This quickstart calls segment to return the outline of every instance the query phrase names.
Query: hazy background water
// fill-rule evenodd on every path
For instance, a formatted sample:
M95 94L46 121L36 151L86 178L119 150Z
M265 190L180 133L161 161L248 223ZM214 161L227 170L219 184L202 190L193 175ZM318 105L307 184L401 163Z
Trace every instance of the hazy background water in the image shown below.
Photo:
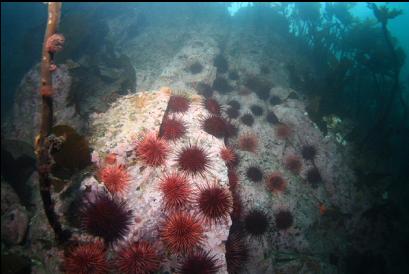
M47 15L47 9L45 4L41 3L1 3L1 54L2 58L1 63L1 113L4 115L9 111L13 100L15 90L22 77L39 59L41 52L41 45L44 32L44 22ZM389 23L389 28L393 36L396 37L406 53L409 52L409 37L406 26L409 26L409 3L389 3L390 7L402 9L404 13ZM134 8L134 4L84 3L63 3L63 9L62 16L91 8L95 8L95 5L99 5L102 13L104 11L111 15L117 12L121 12L129 8ZM367 8L366 2L362 3L358 3L352 10L354 15L363 18L373 18L372 11ZM231 15L234 16L240 7L246 7L251 2L242 2L244 3L233 2L228 9ZM408 60L407 58L401 73L402 80L409 81L409 71Z

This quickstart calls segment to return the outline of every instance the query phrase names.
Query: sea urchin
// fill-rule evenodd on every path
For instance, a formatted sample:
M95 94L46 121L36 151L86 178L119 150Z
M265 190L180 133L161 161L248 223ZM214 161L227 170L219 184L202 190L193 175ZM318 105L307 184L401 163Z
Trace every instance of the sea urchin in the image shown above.
M204 149L196 145L189 145L182 148L178 155L177 161L179 166L180 170L188 174L196 175L199 174L203 175L205 171L209 168L210 164L210 159L208 155Z
M211 113L215 115L220 115L221 111L221 107L220 105L215 99L211 98L207 98L206 100L205 98L204 104L205 108Z
M203 233L204 231L200 221L193 216L187 213L178 212L168 217L163 226L161 230L161 236L166 245L172 252L181 253L187 253L192 250L203 242L204 237Z
M244 220L244 223L246 231L252 236L256 237L260 237L267 231L269 224L268 218L266 214L262 211L257 209L252 209L247 215Z
M262 180L263 176L263 174L261 170L256 166L251 166L247 169L246 174L248 179L254 182L260 182Z
M252 115L248 113L246 114L244 114L240 119L241 122L247 126L251 127L253 125L254 121L254 119Z
M150 133L145 135L143 139L137 144L136 149L138 157L147 165L152 166L158 166L162 165L165 161L169 151L169 147L166 141L158 137L157 137L155 133Z
M317 154L317 150L315 146L313 145L307 145L309 144L302 146L301 152L302 156L305 160L314 160Z
M178 119L174 118L165 118L161 126L160 131L160 136L167 140L173 140L173 141L178 139L185 135L186 131L186 127L182 121Z
M313 167L308 170L306 176L307 180L311 185L314 188L318 187L318 184L323 181L320 173L318 169L319 168Z
M190 202L191 187L190 187L188 179L183 175L175 172L171 174L164 177L160 184L160 189L164 196L164 204L165 208L169 210L179 209L185 204Z
M95 242L85 243L79 245L72 249L68 251L64 258L63 266L65 273L69 274L88 273L102 273L100 274L108 273L110 268L106 256L106 250L103 243L99 241Z
M227 134L227 129L228 131L227 124L228 124L226 120L219 116L214 115L208 116L210 117L205 118L202 124L202 127L204 131L216 137L217 138L222 138L226 136Z
M286 124L281 123L277 125L275 129L275 133L278 139L285 140L289 139L292 135L293 131L291 127L290 126Z
M295 155L288 155L284 160L284 167L293 173L298 175L301 170L302 166L302 163L301 158Z
M234 151L230 148L226 147L223 147L220 151L220 156L224 162L225 162L227 166L230 166L234 164L236 160L236 155Z
M188 256L181 266L179 268L177 273L186 274L213 274L217 273L221 266L218 262L215 255L210 256L210 252L206 252L202 250L200 250Z
M114 261L115 265L120 273L130 274L139 273L144 274L148 274L154 272L158 270L160 265L160 261L153 247L149 243L141 241L142 242L135 242L123 248L119 251L117 256Z
M255 153L257 149L258 145L258 140L256 135L252 133L245 133L240 136L239 135L238 143L239 149L243 151L247 151Z
M287 185L287 183L283 176L280 172L273 172L273 173L269 175L266 181L266 184L269 191L274 192L272 193L282 192L286 189Z
M110 193L114 194L115 193L123 193L126 189L129 183L129 175L126 170L123 166L112 165L108 165L99 170L98 175L98 176Z
M132 218L132 211L128 209L126 202L116 199L111 198L106 195L99 194L94 201L90 203L85 203L81 211L81 226L85 231L94 236L103 238L106 243L112 243L126 236L129 230Z
M233 207L233 201L231 196L228 190L219 186L215 184L210 184L205 187L201 188L197 196L196 202L202 214L209 223L217 223L223 220L227 219Z
M182 113L187 111L189 108L190 104L189 99L184 96L180 95L172 95L169 100L168 106L170 112Z
M287 210L281 210L275 214L275 223L278 230L285 230L291 227L293 223L293 216L291 212Z

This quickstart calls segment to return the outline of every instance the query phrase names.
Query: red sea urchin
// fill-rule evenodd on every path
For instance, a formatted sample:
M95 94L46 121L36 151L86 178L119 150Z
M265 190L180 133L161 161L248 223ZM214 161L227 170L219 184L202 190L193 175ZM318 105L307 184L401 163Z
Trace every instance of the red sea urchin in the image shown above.
M194 253L188 256L181 266L180 266L177 273L186 274L213 274L217 273L221 266L218 262L215 255L210 256L210 252L206 252L202 250Z
M238 140L238 145L240 150L247 151L255 153L257 149L258 145L258 140L256 135L252 133L245 133L241 135Z
M302 166L302 163L301 158L295 155L288 155L284 160L284 164L285 168L295 174L299 174L301 170Z
M99 241L95 242L85 243L79 245L75 247L68 251L64 258L63 268L66 274L92 273L96 273L101 274L108 273L110 269L106 256L106 250L103 243Z
M204 149L196 145L188 145L183 147L179 153L177 159L178 164L181 171L187 174L195 175L199 174L203 176L205 172L210 166L210 158L207 153Z
M211 115L203 120L202 127L204 131L216 137L217 138L221 138L225 137L228 133L228 125L227 121L223 118L219 116L213 115Z
M203 241L204 237L203 233L204 231L200 221L193 216L187 213L179 212L168 217L163 226L161 230L161 236L166 245L172 252L181 253L187 253L191 251L196 247L200 245Z
M273 173L269 175L266 181L266 184L269 191L274 192L272 193L282 192L286 189L287 185L287 181L284 179L283 175L279 172L273 172Z
M191 189L188 179L183 175L176 173L171 174L164 177L160 184L160 189L164 196L164 205L166 209L171 210L180 209L182 206L191 201L190 199Z
M146 165L153 166L158 166L162 165L165 161L169 151L169 147L166 141L158 137L157 137L155 133L150 133L145 135L143 139L139 142L136 147L136 151L138 156Z
M122 248L118 253L117 257L114 261L115 265L120 273L129 274L133 274L137 273L144 274L148 274L154 272L158 270L160 266L160 262L159 258L154 249L149 243L141 241L143 242L135 242L126 247Z
M196 202L202 214L206 220L210 223L218 223L222 221L227 219L231 212L233 208L233 202L232 197L228 190L219 186L215 184L210 184L205 187L199 188L199 192L196 199Z
M291 127L290 126L286 124L281 123L277 125L275 129L275 133L277 137L278 138L284 140L285 140L289 139L292 135L293 131Z
M169 100L168 106L170 112L174 112L181 113L185 112L189 109L190 103L189 99L184 96L180 95L172 95Z
M109 153L105 156L104 160L105 164L112 165L116 164L117 162L117 157L115 153Z
M129 230L132 218L132 211L128 209L126 202L116 199L111 198L106 195L101 194L96 197L95 201L89 203L85 203L81 211L81 216L80 220L82 229L94 236L104 239L106 243L110 244L126 236Z
M215 115L220 115L221 111L221 107L220 105L215 99L211 98L207 98L206 100L205 98L204 104L205 108L211 113Z
M99 170L98 175L99 179L103 182L108 191L113 194L117 193L121 193L125 192L126 189L129 184L129 175L124 167L122 166L114 165L110 165L112 166L106 166Z
M236 189L239 182L239 178L235 170L233 169L229 169L228 171L229 187L231 191L234 191Z
M232 149L227 147L223 147L220 152L220 156L222 159L226 164L228 166L234 165L234 164L236 160L236 155Z
M186 134L186 127L182 121L178 119L174 118L165 118L161 126L160 131L160 136L167 140L171 140L173 141L179 139Z

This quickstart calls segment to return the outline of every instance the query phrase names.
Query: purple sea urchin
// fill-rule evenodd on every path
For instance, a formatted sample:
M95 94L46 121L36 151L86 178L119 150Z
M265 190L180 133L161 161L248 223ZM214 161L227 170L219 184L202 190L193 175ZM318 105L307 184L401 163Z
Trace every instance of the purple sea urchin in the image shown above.
M200 250L188 256L178 270L178 273L185 274L213 274L217 273L221 266L218 262L215 255L211 256L210 252L206 252L202 250Z
M260 182L262 180L263 176L263 172L256 166L251 166L247 169L246 174L248 179L254 182Z
M252 115L248 113L246 114L244 114L240 119L241 122L247 126L251 127L253 125L254 121L254 119Z
M285 230L291 227L293 223L293 216L291 212L287 210L280 210L279 212L275 214L275 224L277 229L280 230Z
M252 209L246 216L244 220L244 226L246 231L252 236L257 237L261 237L265 232L266 234L269 224L267 214L262 211L257 209Z
M81 211L81 226L85 231L94 236L104 239L106 243L112 243L126 236L132 221L132 211L128 209L126 202L121 200L111 198L106 195L97 195L96 201L89 203L85 203Z
M310 145L306 144L308 145L303 145L301 151L302 157L306 160L314 160L317 154L317 150L315 146L314 145Z
M252 105L250 108L251 112L256 116L260 116L263 115L263 108L258 105Z

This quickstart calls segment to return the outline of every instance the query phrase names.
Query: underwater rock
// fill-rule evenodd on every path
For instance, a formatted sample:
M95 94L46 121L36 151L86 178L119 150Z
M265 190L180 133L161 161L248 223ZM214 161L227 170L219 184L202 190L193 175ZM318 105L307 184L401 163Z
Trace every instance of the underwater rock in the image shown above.
M160 91L140 92L122 97L112 104L106 113L94 113L90 123L91 127L90 146L93 150L91 161L100 169L110 163L105 162L106 155L115 154L116 164L121 165L123 170L128 174L127 191L115 194L125 201L132 212L132 223L123 239L118 239L116 245L132 240L136 241L148 238L156 248L158 253L164 255L164 261L161 265L161 270L169 271L178 264L172 264L176 254L167 254L165 250L170 241L176 250L183 249L184 244L174 243L179 239L173 240L171 231L167 230L166 237L163 236L164 223L173 215L172 207L167 206L164 199L166 194L158 190L159 183L170 174L180 174L186 177L189 185L192 190L191 197L184 203L177 202L175 206L183 206L183 212L193 214L198 218L205 219L204 214L193 200L197 191L205 189L211 183L224 190L225 195L231 195L228 185L227 168L219 153L225 146L224 141L204 132L201 117L206 117L210 114L203 104L205 98L186 91L177 93L188 100L188 108L183 112L170 112L168 103L173 91L169 88L161 88ZM202 249L211 251L221 266L220 273L226 273L225 252L225 242L228 236L231 223L229 213L232 209L229 205L222 219L217 221L203 221L201 224L203 231ZM167 152L162 155L160 163L153 165L148 164L146 156L155 154L159 149L152 150L151 154L146 151L149 147L147 142L142 142L146 136L155 136L159 134L162 123L170 118L176 118L185 125L185 134L174 140L164 140L160 137L161 147ZM91 203L97 193L108 192L110 188L106 187L97 174L83 179L80 189L86 196ZM142 144L146 145L143 150L137 148ZM179 87L186 84L180 83ZM188 156L188 161L184 160Z
M1 180L1 213L2 215L9 210L12 206L17 205L20 203L19 197L17 195L10 185L2 179Z
M40 73L39 64L37 64L23 77L16 92L11 120L8 125L4 124L5 129L5 137L9 139L17 139L33 145L35 137L38 133L40 120L41 103L39 91L40 78L39 71ZM54 124L67 124L81 131L83 127L83 123L77 114L74 106L67 106L69 93L72 79L66 65L58 65L58 68L54 71L52 75L54 94L53 98L54 108Z
M243 205L243 212L247 213L255 207L269 212L270 223L275 224L274 217L281 212L291 212L292 216L291 223L285 230L278 230L281 226L276 227L267 233L269 235L258 240L249 240L249 256L256 258L263 258L254 263L249 263L245 268L251 273L271 273L271 263L272 257L264 257L273 250L296 252L302 250L307 252L313 250L316 242L325 242L325 239L307 239L307 232L314 224L320 220L319 205L310 206L318 200L339 208L344 212L352 212L356 201L355 178L343 154L339 152L339 148L334 140L327 140L311 120L305 110L305 105L300 97L291 96L295 91L282 85L270 89L270 94L280 99L280 103L272 105L260 99L258 95L253 92L245 96L233 93L225 94L215 91L214 98L223 104L227 104L234 99L240 104L243 113L250 112L253 105L265 106L266 110L260 117L254 116L254 120L251 130L257 133L258 149L254 152L243 150L236 151L240 160L237 169L240 184L238 193ZM314 166L311 161L301 160L302 164L295 173L291 172L285 164L285 160L288 155L295 155L302 159L301 152L303 144L315 144L320 152L314 161L319 171L323 181L314 188L306 181L307 171ZM268 175L279 171L288 184L285 192L269 192L266 182ZM248 176L248 167L256 166L262 173L262 183L255 183ZM284 139L278 138L275 134L281 124L291 125L291 134ZM232 138L232 144L240 146L240 134L238 138ZM238 123L239 131L249 130L247 126ZM290 266L292 264L284 264L283 269ZM261 240L263 248L259 248ZM273 241L268 241L270 236Z
M22 255L12 253L8 254L3 254L3 252L2 251L1 258L1 273L32 273L31 260L30 258Z
M29 219L28 217L27 210L22 206L17 204L13 206L5 213L1 217L1 233L2 241L10 245L17 245L21 243L24 239L27 231Z
M31 205L32 187L27 183L28 179L36 168L36 160L34 154L33 147L23 141L3 139L1 146L1 170L2 178L7 181L14 191L15 191L23 205L29 208Z
M108 82L117 80L121 77L122 71L116 68L108 67L103 64L100 64L99 67L98 66L100 76Z
M185 44L170 61L166 66L162 68L162 72L150 88L153 89L158 89L163 86L169 86L176 91L193 91L199 83L204 84L211 85L216 77L216 69L213 65L213 58L219 51L215 40L209 37L194 36L194 37L188 40Z

